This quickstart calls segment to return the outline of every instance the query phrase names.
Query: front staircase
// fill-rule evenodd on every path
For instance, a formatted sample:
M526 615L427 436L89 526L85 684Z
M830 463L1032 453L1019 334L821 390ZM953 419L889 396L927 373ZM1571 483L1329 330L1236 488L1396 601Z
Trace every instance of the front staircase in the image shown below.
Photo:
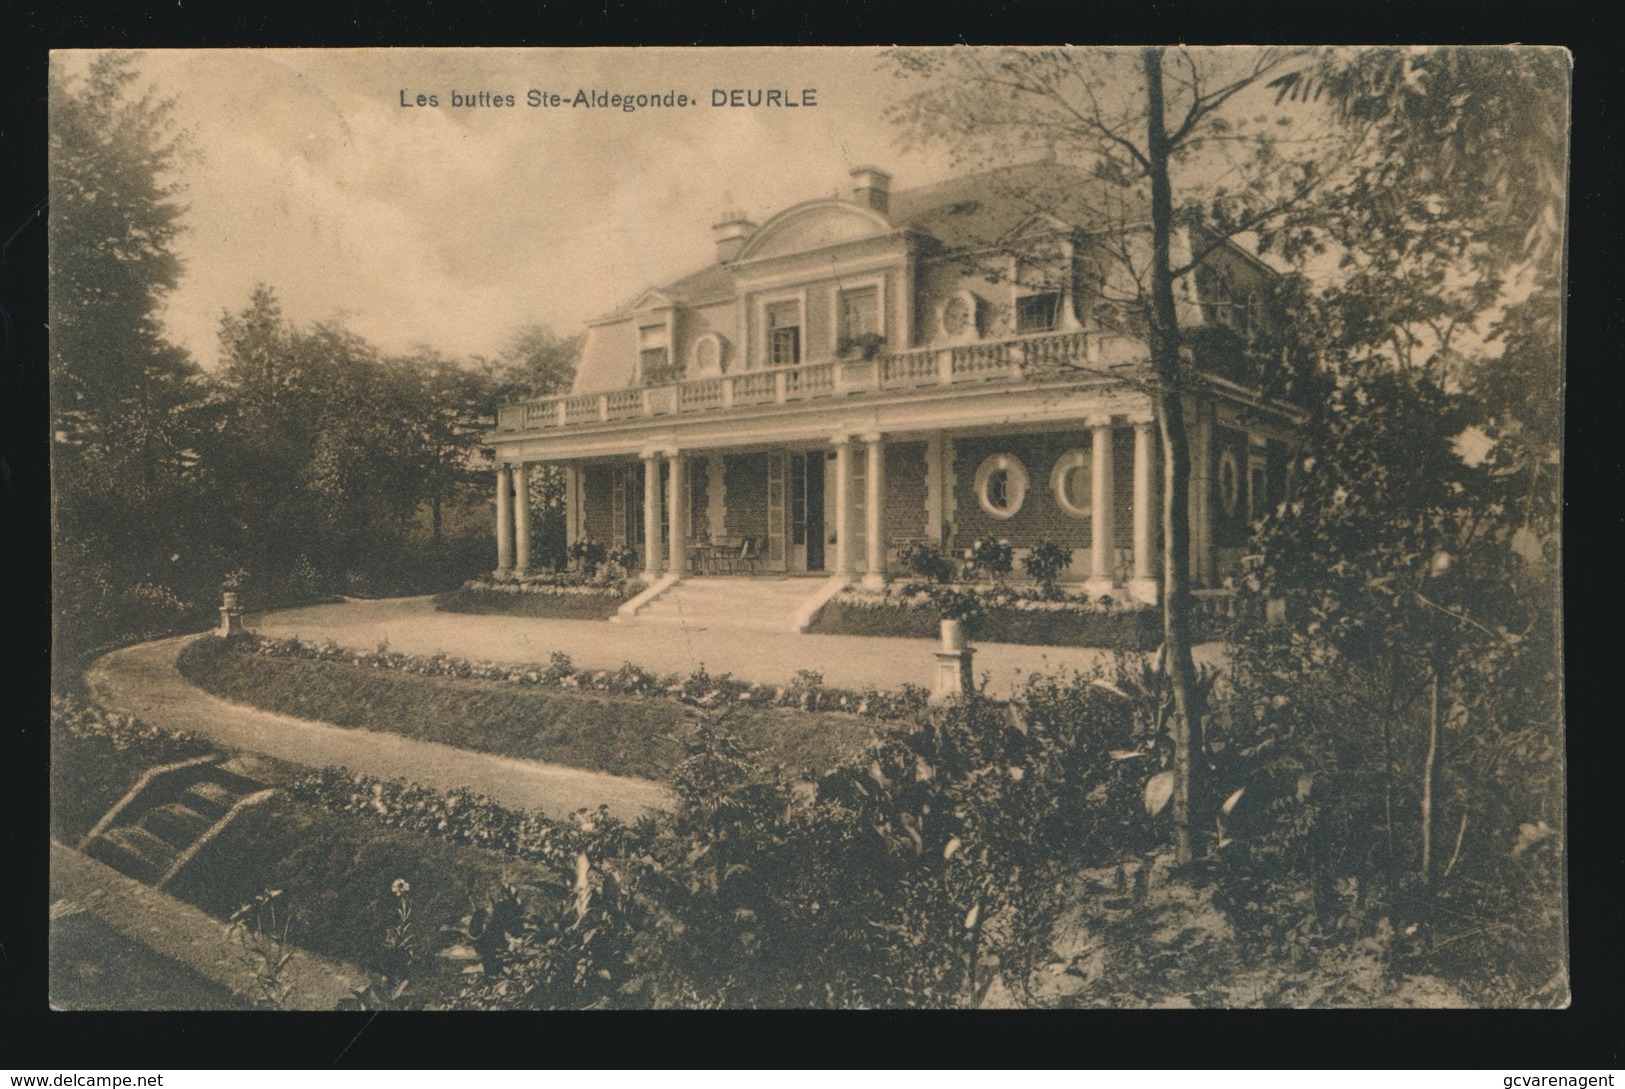
M214 755L149 769L81 842L79 850L128 876L160 888L175 876L198 852L246 809L268 800L276 791Z
M681 627L689 631L730 630L789 633L804 630L809 608L829 597L829 580L812 578L730 577L699 577L682 579L623 622L641 625L661 625Z

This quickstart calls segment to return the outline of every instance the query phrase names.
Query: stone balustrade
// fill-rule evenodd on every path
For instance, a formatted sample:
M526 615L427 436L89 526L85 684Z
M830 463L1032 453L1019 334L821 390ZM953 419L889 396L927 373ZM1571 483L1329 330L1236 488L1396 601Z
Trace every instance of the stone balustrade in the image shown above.
M1145 355L1144 345L1124 336L1081 331L1027 335L1003 340L878 354L871 359L847 358L744 371L635 389L553 397L500 407L497 422L498 432L520 432L676 414L691 414L749 406L783 404L818 399L980 383L1087 374L1141 362Z

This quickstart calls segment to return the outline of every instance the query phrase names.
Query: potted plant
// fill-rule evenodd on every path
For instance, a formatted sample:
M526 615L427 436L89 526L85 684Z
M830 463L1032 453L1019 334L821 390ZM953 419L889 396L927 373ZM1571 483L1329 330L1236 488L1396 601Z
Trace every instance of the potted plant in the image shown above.
M1022 562L1027 574L1037 582L1046 600L1057 600L1062 596L1059 590L1058 581L1061 572L1071 565L1071 551L1050 540L1043 540L1034 546Z
M949 587L935 587L930 595L938 610L942 645L946 651L959 651L966 649L969 637L985 614L982 603L973 592Z

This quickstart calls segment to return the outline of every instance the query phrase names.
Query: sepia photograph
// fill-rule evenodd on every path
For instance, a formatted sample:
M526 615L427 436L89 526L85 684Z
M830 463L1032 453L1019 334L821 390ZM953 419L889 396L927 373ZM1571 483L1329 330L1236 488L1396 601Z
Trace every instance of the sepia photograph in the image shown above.
M49 59L49 409L51 476L49 1003L56 1010L716 1010L1565 1009L1571 1002L1562 634L1563 412L1571 55L1545 46L764 47L56 50Z

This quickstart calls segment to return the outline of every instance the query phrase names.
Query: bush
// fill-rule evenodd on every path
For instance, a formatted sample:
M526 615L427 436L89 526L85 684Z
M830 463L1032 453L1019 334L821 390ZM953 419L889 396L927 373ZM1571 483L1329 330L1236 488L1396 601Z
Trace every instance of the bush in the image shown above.
M961 558L964 564L963 576L968 580L983 575L996 578L1009 574L1013 568L1013 548L1009 541L984 538L975 541L961 552Z
M952 564L935 545L925 542L910 542L901 551L899 555L900 564L913 575L937 583L945 583L951 581L953 574Z
M1050 540L1044 540L1035 545L1023 561L1024 569L1039 585L1044 597L1051 600L1058 600L1062 596L1057 583L1061 572L1068 568L1071 562L1071 551Z

